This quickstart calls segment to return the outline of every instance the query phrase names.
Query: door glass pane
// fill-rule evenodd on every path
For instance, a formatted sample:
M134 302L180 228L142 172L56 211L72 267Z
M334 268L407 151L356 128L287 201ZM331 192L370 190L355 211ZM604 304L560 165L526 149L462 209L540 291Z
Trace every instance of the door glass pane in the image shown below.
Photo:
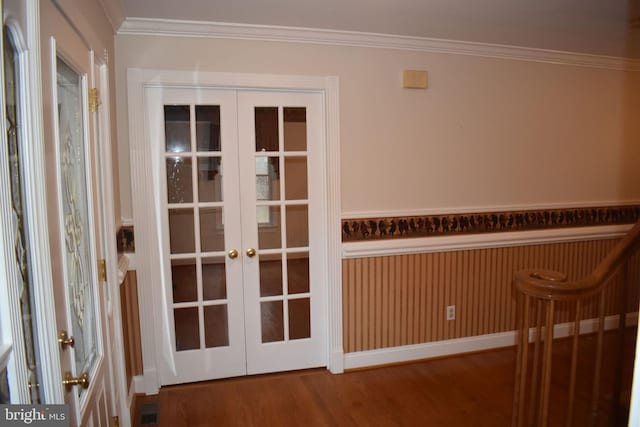
M310 302L309 298L303 298L301 299L293 299L288 301L289 329L289 339L297 339L308 338L311 336L310 329Z
M257 206L257 214L264 213L261 209L265 209L268 214L268 222L260 225L260 217L258 217L258 233L259 249L266 249L281 248L280 206Z
M38 383L37 361L33 337L35 323L32 314L32 289L33 283L30 258L28 248L28 230L26 222L26 206L24 202L25 189L22 165L22 150L25 143L22 132L23 126L19 105L22 101L18 93L23 84L20 80L19 65L17 61L16 50L13 39L6 29L4 35L5 103L8 163L10 192L10 203L13 227L12 252L14 257L11 261L18 273L18 283L14 284L18 287L20 317L22 321L22 344L16 339L15 345L22 345L30 383L34 384ZM30 387L30 401L35 404L40 403L39 387ZM10 403L3 401L3 392L6 381L6 369L0 373L0 403ZM6 398L8 399L8 388Z
M170 251L172 254L185 253L191 253L195 252L194 214L192 209L188 209L169 209Z
M204 300L212 300L227 299L226 281L225 256L218 257L204 258L202 260L202 272L203 294Z
M184 308L174 309L175 334L176 338L176 351L190 350L200 348L199 328L198 309L197 307L191 307L189 308Z
M217 202L222 201L222 186L221 163L221 157L207 157L198 159L198 196L200 202Z
M99 313L94 296L94 290L97 285L94 275L95 265L91 260L92 244L90 236L91 228L89 217L90 202L87 187L89 183L85 160L85 118L82 106L84 79L58 57L57 62L57 91L60 173L64 240L65 278L71 317L72 331L75 341L74 351L75 359L75 375L91 371L92 366L98 355L96 321L95 316ZM75 387L75 393L83 393L82 387Z
M287 247L304 247L308 246L308 206L303 205L286 206L286 218L287 226L286 231Z
M220 106L208 106L198 105L195 107L196 119L196 135L197 151L201 152L206 151L220 151Z
M289 254L287 261L288 285L288 294L306 293L309 292L309 256L307 252L303 254Z
M191 158L187 157L177 157L171 157L166 159L167 190L168 203L188 203L193 202L192 173L192 165Z
M190 107L187 105L176 106L164 105L165 123L165 142L166 152L174 153L187 152L191 151L190 114Z
M283 303L282 301L270 301L266 302L261 302L261 320L262 342L264 343L268 342L283 341L284 337Z
M260 290L260 297L279 295L282 295L283 291L282 274L282 254L272 254L270 255L261 255L259 260Z
M181 259L171 260L172 283L173 299L174 303L197 301L197 287L196 264L195 259L189 259L185 260Z
M284 115L284 151L307 151L307 137L306 114L306 108L302 107L284 107L283 111Z
M278 114L278 107L255 107L255 126L256 148L256 152L269 151L279 151L279 137Z
M306 157L287 157L285 160L285 194L287 200L302 200L307 199L307 161Z
M204 307L205 339L205 345L207 348L224 346L229 346L228 327L227 304Z
M200 228L201 252L224 251L224 229L222 223L222 207L215 208L200 208Z
M256 157L256 200L280 200L280 188L279 165L279 157Z

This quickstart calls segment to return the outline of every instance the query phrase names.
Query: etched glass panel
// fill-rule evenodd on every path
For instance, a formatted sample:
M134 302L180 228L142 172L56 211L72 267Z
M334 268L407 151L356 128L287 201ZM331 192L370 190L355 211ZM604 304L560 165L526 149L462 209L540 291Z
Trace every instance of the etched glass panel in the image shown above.
M20 98L18 91L21 85L15 46L9 32L5 30L4 35L5 48L3 54L5 74L5 102L8 162L10 183L10 202L14 227L13 231L14 239L12 243L14 257L13 261L18 274L17 284L22 324L22 341L30 383L38 384L37 360L33 337L35 324L32 314L32 290L33 282L28 247L28 231L25 219L26 209L24 198L26 191L24 185L22 165L22 148L25 143L21 130L23 125L19 111ZM8 385L5 390L7 370L0 377L0 403L9 403ZM31 402L35 404L40 403L39 387L31 387L29 391ZM20 345L17 339L15 345Z
M68 300L70 307L72 329L70 333L74 336L75 376L91 371L98 355L96 321L95 317L98 311L95 299L96 278L94 276L94 265L91 260L92 248L89 210L91 205L88 194L88 177L86 159L85 123L86 119L82 105L84 79L68 66L65 62L57 58L57 92L60 176L62 210L64 229L64 244L65 272ZM75 392L81 394L84 389L75 386Z

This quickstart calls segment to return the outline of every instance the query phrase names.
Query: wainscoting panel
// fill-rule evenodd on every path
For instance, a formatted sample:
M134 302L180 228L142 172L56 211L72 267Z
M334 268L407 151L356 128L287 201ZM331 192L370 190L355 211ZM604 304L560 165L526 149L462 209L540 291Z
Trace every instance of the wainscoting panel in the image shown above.
M135 271L128 271L120 287L121 309L123 334L125 350L125 360L127 380L127 385L130 386L133 377L143 373L142 362L142 354L140 328L137 285L137 277Z
M516 306L512 281L516 272L523 269L537 267L565 272L570 280L586 277L616 244L616 239L523 246L348 259L343 259L343 311L344 349L346 353L423 343L511 331L515 329ZM630 263L631 276L634 280L628 295L628 311L638 311L638 279L640 275L640 256L635 256ZM619 273L612 280L606 291L607 314L617 314L619 309L621 282ZM561 304L556 314L555 323L569 322L575 317L571 309ZM588 319L598 316L594 298L583 305L582 319ZM456 320L446 321L446 308L450 305L456 305Z

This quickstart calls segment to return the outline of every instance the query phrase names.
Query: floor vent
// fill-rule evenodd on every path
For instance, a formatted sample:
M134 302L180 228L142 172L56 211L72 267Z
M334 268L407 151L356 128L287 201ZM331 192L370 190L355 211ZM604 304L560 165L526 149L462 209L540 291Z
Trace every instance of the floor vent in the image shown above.
M147 404L143 404L140 410L140 415L139 424L147 426L157 425L158 421L158 417L159 407L157 403L149 403Z

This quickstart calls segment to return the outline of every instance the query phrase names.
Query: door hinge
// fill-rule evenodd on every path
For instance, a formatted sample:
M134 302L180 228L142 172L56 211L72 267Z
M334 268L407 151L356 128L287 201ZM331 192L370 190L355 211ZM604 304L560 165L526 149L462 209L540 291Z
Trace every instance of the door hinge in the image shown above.
M112 427L119 427L119 417L117 416L113 416L112 419Z
M90 88L88 93L89 101L89 112L94 113L98 111L98 92L97 88Z
M107 280L106 266L106 262L105 259L101 259L99 260L98 261L98 277L100 282L106 282Z

